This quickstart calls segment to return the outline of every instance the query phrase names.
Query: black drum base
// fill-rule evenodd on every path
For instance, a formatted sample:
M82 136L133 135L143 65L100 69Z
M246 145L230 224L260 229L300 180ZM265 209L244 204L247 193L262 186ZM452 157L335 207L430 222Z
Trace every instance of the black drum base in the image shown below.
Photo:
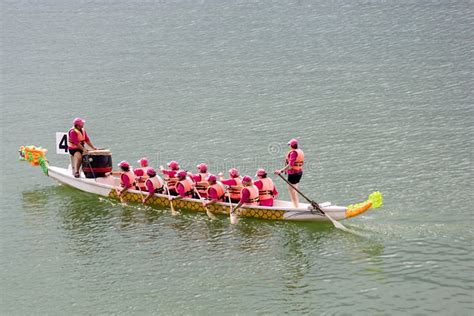
M92 178L105 177L106 173L112 172L112 155L91 155L85 154L87 155L83 155L82 164L82 169L86 178Z

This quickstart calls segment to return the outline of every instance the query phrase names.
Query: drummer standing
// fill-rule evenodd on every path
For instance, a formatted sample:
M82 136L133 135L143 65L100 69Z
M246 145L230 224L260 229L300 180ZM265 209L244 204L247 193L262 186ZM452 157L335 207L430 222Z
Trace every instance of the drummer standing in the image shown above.
M80 168L82 160L82 155L88 152L84 145L87 144L92 150L98 150L91 142L84 128L83 129L85 121L80 118L75 118L73 121L73 127L69 130L68 135L68 150L71 156L71 164L72 170L74 177L79 178L80 176Z

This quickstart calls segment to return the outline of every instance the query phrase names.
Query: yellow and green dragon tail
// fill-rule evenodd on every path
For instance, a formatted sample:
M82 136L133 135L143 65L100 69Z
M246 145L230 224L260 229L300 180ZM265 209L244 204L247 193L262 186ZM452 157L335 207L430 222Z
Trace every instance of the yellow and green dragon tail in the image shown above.
M383 204L383 197L381 192L377 191L372 193L371 193L366 201L360 203L349 205L346 210L345 215L346 218L354 217L366 211L370 208L378 208L382 206Z

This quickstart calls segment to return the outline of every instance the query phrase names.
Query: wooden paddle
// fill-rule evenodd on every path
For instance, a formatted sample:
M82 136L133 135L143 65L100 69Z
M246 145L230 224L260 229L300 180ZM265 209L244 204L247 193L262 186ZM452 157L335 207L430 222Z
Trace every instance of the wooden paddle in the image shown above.
M178 214L175 209L173 204L169 188L165 180L164 185L166 189L168 194L168 198L169 200L172 213L173 216L176 216Z
M346 231L349 231L346 227L339 222L334 219L321 209L319 205L314 201L305 196L302 192L288 181L280 174L277 175L282 179L290 186L296 191L304 198L319 212L328 218L332 223L335 227Z
M213 220L217 219L215 215L211 212L210 211L206 205L205 207L206 213L208 217L212 220ZM195 192L199 198L201 201L202 199L202 198L198 191L194 186L193 188Z
M226 191L230 207L229 216L230 214L230 220L231 224L236 224L238 223L238 219L237 214L234 214L233 206L230 195L228 190L229 186L227 186Z

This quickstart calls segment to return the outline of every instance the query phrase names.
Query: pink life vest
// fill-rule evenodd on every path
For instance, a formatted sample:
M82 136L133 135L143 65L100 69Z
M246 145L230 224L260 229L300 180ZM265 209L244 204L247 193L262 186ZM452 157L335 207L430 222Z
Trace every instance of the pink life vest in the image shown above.
M200 181L197 181L195 186L197 190L201 197L206 198L207 196L207 190L209 186L209 185L208 181L205 180L209 174L210 173L201 173L197 174L200 176Z
M150 169L150 167L142 167L138 168L135 168L134 171L135 174L137 179L137 184L141 190L145 190L147 189L145 183L146 181L149 177L147 173L148 169ZM143 172L143 175L139 176L136 175L136 171L139 171L139 170ZM139 172L139 173L140 174L142 172Z
M217 183L208 187L207 191L206 192L207 197L209 197L209 191L211 188L215 190L217 193L217 198L219 201L223 201L225 193L225 189L223 185L221 183Z
M129 181L129 185L128 188L130 188L135 189L136 183L136 179L135 174L131 171L125 171L127 172L122 172L121 175L120 179L121 181L121 186L124 187L126 187L125 186L122 180L122 176L124 176L128 177Z
M85 137L86 133L84 128L81 129L81 131L73 127L69 130L68 135L69 135L70 132L73 131L76 133L78 141L83 147L85 143ZM68 147L70 149L78 149L79 147L75 144L70 141L68 136ZM82 130L82 134L81 132Z
M261 181L262 185L262 187L259 191L259 199L260 201L265 200L273 200L274 196L273 197L274 184L271 178L263 178L258 180Z
M288 164L289 163L290 155L293 151L297 152L297 157L294 166L290 166L290 169L287 170L291 172L292 173L298 173L302 171L302 167L304 164L304 152L300 149L293 149L289 151L286 158L286 164Z
M245 203L243 204L248 206L251 205L259 205L259 192L258 188L254 185L250 185L252 186L247 186L242 188L242 192L244 190L248 190L250 194L248 201Z
M239 200L241 196L241 191L243 187L242 182L242 177L238 176L238 177L232 179L236 181L236 185L230 185L228 189L228 192L232 200Z
M191 179L186 178L182 180L177 182L175 186L179 183L184 186L184 197L188 197L189 198L193 197L194 188L194 184Z
M163 179L162 181L161 177L155 176L150 178L149 178L145 181L145 185L149 182L151 182L153 186L155 194L156 193L161 193L163 192L164 184Z

